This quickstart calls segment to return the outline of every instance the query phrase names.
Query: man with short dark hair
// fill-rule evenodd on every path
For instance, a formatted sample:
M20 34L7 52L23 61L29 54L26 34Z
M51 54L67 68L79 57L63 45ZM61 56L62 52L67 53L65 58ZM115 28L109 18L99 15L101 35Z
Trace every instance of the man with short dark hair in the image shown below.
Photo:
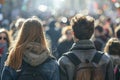
M76 67L71 59L67 56L65 55L68 55L72 53L73 54L82 62L84 62L86 61L84 60L89 60L87 61L86 62L92 61L92 58L96 55L97 51L95 48L94 44L90 39L94 32L94 19L92 17L83 15L82 14L78 14L74 16L71 21L71 25L73 30L74 38L74 42L75 42L70 50L61 57L58 62L59 62L60 68L60 70L61 80L76 80L78 79L74 79L76 75L75 76L76 72L75 74ZM100 62L100 64L99 64L102 68L104 75L103 73L104 77L104 80L114 80L114 77L112 64L110 59L107 55L103 54L101 57ZM73 55L71 58L74 57L72 58L76 59ZM93 80L92 78L91 80Z
M104 51L103 50L105 46L107 41L108 41L108 37L105 36L105 33L103 27L101 25L97 25L95 28L94 34L95 36L94 35L95 39L93 40L96 48L96 50L100 51Z

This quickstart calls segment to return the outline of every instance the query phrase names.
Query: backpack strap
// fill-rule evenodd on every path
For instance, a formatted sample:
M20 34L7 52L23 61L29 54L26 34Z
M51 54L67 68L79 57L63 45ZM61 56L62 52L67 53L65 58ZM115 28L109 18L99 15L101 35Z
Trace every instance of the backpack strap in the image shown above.
M72 53L67 53L69 54L65 54L62 56L67 56L72 63L76 66L80 64L81 62L79 58L74 54Z
M99 51L97 51L94 56L91 62L96 62L94 63L98 64L104 53Z
M65 54L62 56L67 56L72 63L76 66L80 64L81 62L81 61L76 55L72 53L67 53L69 54ZM98 64L104 53L103 52L97 51L94 56L92 60L92 62L96 62L94 63Z

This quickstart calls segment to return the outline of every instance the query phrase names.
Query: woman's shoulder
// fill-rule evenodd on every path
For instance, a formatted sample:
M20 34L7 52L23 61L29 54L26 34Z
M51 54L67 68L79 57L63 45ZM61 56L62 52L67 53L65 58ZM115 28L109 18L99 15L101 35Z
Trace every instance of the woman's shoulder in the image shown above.
M9 66L4 66L3 71L7 71L14 74L15 72L16 74L16 70Z
M58 64L56 58L50 56L50 58L49 56L43 64L48 65L54 66L52 65L58 66Z
M15 71L16 70L9 66L4 66L4 69L3 70L11 71Z
M7 79L8 80L9 77L10 78L16 78L17 77L17 73L15 69L14 69L9 66L4 66L3 70L2 75L1 75L4 80L6 80L7 77ZM10 80L12 79L9 79Z
M48 57L48 58L43 64L43 66L53 70L54 68L55 70L58 66L57 60L53 57Z

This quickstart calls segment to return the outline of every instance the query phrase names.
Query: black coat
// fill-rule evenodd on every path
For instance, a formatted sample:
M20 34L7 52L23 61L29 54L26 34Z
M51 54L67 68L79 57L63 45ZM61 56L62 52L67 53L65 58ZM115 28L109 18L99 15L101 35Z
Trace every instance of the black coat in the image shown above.
M58 45L57 50L58 54L58 58L59 58L63 55L61 54L68 52L66 51L70 51L69 50L72 46L74 42L72 41L74 40L68 41L69 40L65 40L63 41Z

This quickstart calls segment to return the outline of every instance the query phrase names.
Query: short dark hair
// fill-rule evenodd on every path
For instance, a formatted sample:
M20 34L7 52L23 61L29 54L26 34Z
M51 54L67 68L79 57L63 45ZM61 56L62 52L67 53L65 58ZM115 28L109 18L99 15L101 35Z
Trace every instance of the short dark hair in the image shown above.
M92 17L83 15L82 14L78 14L74 16L71 21L71 25L74 33L74 36L80 40L90 39L92 35L94 32L94 19Z
M120 38L120 26L118 26L115 30L115 34L117 38Z
M97 25L95 28L95 30L97 30L101 33L104 31L102 26L101 25Z

